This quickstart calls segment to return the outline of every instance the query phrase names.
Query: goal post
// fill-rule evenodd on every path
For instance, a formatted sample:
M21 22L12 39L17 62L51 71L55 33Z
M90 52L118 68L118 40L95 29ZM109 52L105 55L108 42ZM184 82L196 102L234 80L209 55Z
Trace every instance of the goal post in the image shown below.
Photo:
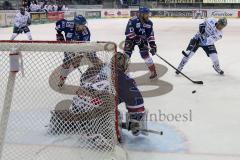
M8 120L11 106L13 93L14 89L14 87L16 76L16 72L12 72L10 71L9 73L7 85L6 91L3 103L3 106L1 114L0 125L0 160L2 156L3 146L4 140L6 132Z
M112 42L85 42L87 43L75 42L41 41L0 41L0 117L0 160L14 159L23 160L51 160L55 159L60 160L73 160L77 159L82 160L125 160L127 156L125 151L121 147L118 141L119 136L118 121L114 73L115 67L112 63L112 59L116 52L116 44ZM19 53L18 58L10 56L14 52ZM24 70L24 77L16 71ZM19 57L22 57L22 64Z

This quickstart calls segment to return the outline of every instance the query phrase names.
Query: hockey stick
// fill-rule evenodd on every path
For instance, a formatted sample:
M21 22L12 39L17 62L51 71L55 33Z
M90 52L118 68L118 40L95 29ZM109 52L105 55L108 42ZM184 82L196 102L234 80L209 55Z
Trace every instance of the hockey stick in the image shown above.
M182 51L182 54L186 57L188 57L188 54L184 51Z
M142 131L155 134L159 135L163 135L163 131L157 131L153 130L152 130L143 129L139 131Z
M159 135L163 135L163 131L158 131L146 129L140 129L140 131L151 133ZM128 130L130 130L126 127L126 123L122 123L122 128Z
M170 66L177 71L182 75L193 83L196 84L203 84L203 81L195 81L190 78L180 71L166 60L157 54L155 55L158 57Z

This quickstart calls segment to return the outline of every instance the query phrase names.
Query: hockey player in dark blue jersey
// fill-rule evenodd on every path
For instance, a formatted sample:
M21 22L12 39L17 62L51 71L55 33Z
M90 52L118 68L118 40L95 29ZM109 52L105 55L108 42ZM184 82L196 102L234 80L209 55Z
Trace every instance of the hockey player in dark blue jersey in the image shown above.
M139 47L140 53L151 73L150 77L148 78L153 79L158 76L157 75L157 74L154 63L152 59L149 54L149 52L153 55L155 55L157 51L157 47L155 41L154 33L153 28L153 24L151 20L149 20L149 15L150 11L148 8L144 7L140 7L139 10L139 15L135 17L132 17L128 22L125 33L126 37L124 49L125 54L127 54L130 58L136 45ZM149 49L148 45L149 47L150 45L150 51Z
M81 41L81 42L85 41L90 41L90 37L91 35L89 30L87 26L86 27L87 21L82 15L79 15L74 18L75 19L70 21L63 19L57 22L56 23L56 32L57 30L56 39L59 41ZM82 57L83 59L83 54L80 53L66 52L64 54L63 64L60 73L60 80L58 86L62 87L70 71L70 67L72 66L75 68L79 67ZM98 62L96 55L94 59L94 53L90 53L92 54L87 54L87 56L91 62L96 63L94 62Z
M91 35L89 30L87 26L86 27L87 22L85 18L81 15L79 15L75 17L73 21L68 21L64 19L60 20L61 21L56 22L56 26L57 36L56 34L57 40L61 41L65 41L66 38L66 41L90 41L90 37ZM61 33L64 32L64 35ZM65 34L65 38L64 36Z

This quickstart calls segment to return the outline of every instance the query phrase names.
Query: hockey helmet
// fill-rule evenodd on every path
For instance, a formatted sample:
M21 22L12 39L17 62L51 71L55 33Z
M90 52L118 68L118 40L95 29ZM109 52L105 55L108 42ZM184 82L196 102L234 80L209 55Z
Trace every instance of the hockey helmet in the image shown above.
M142 14L146 14L150 13L150 9L146 7L142 7L144 6L140 7L139 8L139 13Z
M226 17L222 17L221 19L220 17L217 23L222 26L225 27L226 27L228 23Z
M86 18L81 15L79 15L75 17L74 20L74 24L77 25L85 25L87 22Z
M25 8L24 7L20 7L20 9L19 9L21 14L24 15L25 13Z

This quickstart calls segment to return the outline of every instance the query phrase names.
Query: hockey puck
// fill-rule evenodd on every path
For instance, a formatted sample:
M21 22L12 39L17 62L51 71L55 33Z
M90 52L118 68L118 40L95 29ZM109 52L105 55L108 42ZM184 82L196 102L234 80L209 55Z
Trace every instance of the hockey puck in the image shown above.
M196 92L196 90L194 90L193 89L192 94L195 94Z

